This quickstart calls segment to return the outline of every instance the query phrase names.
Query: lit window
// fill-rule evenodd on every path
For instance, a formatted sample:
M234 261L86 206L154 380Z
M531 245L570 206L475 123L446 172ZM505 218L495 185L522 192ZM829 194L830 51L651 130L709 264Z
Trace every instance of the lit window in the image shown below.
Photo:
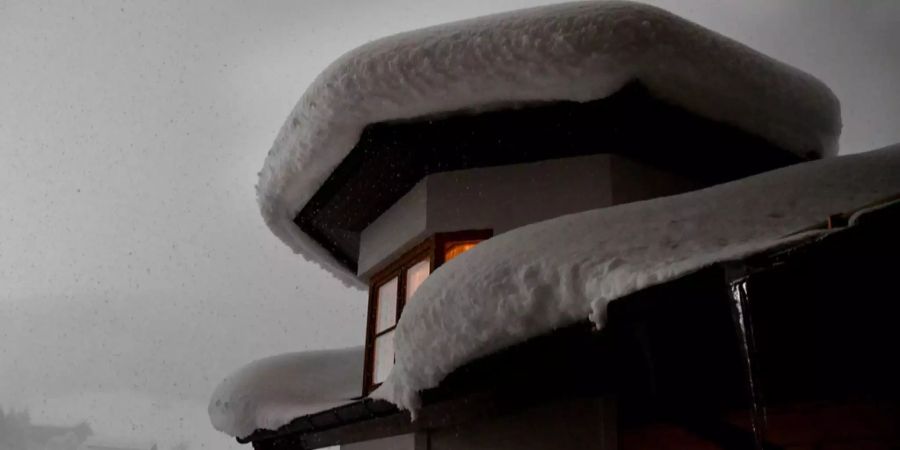
M368 329L365 383L366 395L387 378L393 366L395 353L393 341L398 318L402 315L403 308L431 273L432 269L470 249L491 235L491 231L464 231L466 232L439 233L399 258L380 273L375 274L372 278Z
M469 241L462 241L450 242L445 245L444 254L444 260L445 262L449 261L454 258L476 246L481 240L471 240Z
M374 349L374 355L373 368L374 366L373 381L376 384L380 384L386 379L394 363L394 347L393 343L394 331L392 330L375 338Z
M377 303L376 308L377 312L376 333L380 333L395 325L397 315L398 279L395 277L378 288Z
M405 300L408 301L419 287L430 274L431 271L429 258L415 264L406 271L406 281Z

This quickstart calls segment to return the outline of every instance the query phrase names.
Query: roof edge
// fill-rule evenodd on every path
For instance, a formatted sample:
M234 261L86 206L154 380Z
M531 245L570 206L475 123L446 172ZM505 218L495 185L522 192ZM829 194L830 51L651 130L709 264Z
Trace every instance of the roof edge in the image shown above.
M656 7L631 2L578 2L509 12L399 34L371 42L345 54L326 69L305 92L282 127L262 169L256 191L262 214L271 231L293 250L322 267L349 287L364 288L364 283L331 256L321 245L294 226L293 219L356 144L363 129L368 124L513 102L544 101L591 101L611 95L630 81L641 81L655 95L704 117L728 123L804 157L835 155L841 127L839 102L831 90L816 78L719 34Z

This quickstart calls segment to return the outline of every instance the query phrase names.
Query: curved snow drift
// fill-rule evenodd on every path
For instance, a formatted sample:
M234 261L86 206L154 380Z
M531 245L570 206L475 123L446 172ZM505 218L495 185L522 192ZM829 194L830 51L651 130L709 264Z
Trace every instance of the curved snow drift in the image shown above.
M852 211L900 194L900 144L880 150L801 164L690 193L583 212L536 223L498 235L443 265L424 281L406 307L395 332L396 365L385 383L373 395L414 411L419 405L418 392L437 386L445 376L470 361L532 338L588 318L602 328L607 303L639 290L680 277L714 263L738 258L825 231L793 234L823 222L829 215Z
M362 346L348 349L291 353L269 357L250 363L225 379L215 389L208 407L210 421L215 429L234 437L246 437L258 429L275 430L296 418L349 403L361 393L364 356Z
M841 126L839 104L832 92L817 79L721 35L655 7L628 2L583 2L549 6L484 17L395 35L365 45L347 53L326 69L304 93L281 129L261 171L256 194L268 228L296 252L317 263L350 286L362 287L362 282L291 221L355 145L364 127L372 123L454 111L498 108L520 102L547 101L588 101L607 97L631 81L638 80L656 96L708 118L734 125L802 156L835 154Z

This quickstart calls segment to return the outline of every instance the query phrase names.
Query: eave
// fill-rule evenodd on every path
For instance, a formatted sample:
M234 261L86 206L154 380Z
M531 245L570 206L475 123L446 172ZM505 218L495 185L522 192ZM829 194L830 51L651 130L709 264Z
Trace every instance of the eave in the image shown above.
M482 112L453 112L407 120L376 123L365 127L359 141L295 217L294 222L301 231L315 240L349 271L356 274L360 233L423 178L434 173L604 153L625 156L685 177L704 187L741 178L803 161L801 157L736 127L705 118L657 98L639 82L632 82L610 97L583 103L568 101L542 102Z
M544 403L585 396L613 396L618 400L620 429L625 430L656 422L670 423L720 444L745 445L764 437L725 418L743 414L745 425L756 419L760 407L806 402L845 401L855 399L895 402L900 398L900 371L889 357L900 342L900 330L892 324L900 311L900 304L888 298L894 293L895 265L883 263L894 260L900 251L900 204L896 202L859 217L855 225L744 259L716 264L671 282L652 287L610 303L607 327L597 333L587 322L574 324L459 368L437 388L422 394L423 406L416 420L388 403L369 399L298 419L276 431L258 431L240 442L252 442L257 449L308 449L463 423L509 413Z

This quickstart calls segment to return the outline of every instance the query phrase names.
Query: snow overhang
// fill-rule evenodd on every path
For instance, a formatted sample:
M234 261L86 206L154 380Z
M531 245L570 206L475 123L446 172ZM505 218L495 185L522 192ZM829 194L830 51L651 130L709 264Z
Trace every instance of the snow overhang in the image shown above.
M342 349L290 353L267 357L250 363L226 377L215 389L211 397L208 407L210 421L214 428L228 435L239 437L247 436L259 429L277 429L297 417L316 413L353 402L361 394L364 353L362 347Z
M517 228L489 239L444 265L425 280L405 306L394 333L395 363L389 377L372 395L415 410L419 403L418 393L438 385L445 376L473 360L589 317L599 329L607 324L607 305L625 296L687 275L710 265L742 259L831 233L825 222L836 215L847 214L845 222L851 229L864 213L877 205L897 203L900 187L900 144L870 152L805 163L692 192L576 213Z
M296 252L317 263L349 285L363 286L350 265L327 248L330 238L310 236L293 221L356 146L368 125L460 111L490 111L539 102L587 102L611 96L633 81L645 87L653 97L707 119L733 126L802 158L834 155L841 126L838 101L830 90L814 77L759 53L739 43L655 7L625 2L585 2L549 6L484 17L405 33L372 42L347 53L326 69L305 92L282 128L266 160L257 189L262 214L269 228Z
M296 418L278 429L260 430L237 440L261 450L326 447L420 431L446 429L474 422L482 425L503 416L568 399L598 397L614 394L620 406L619 429L662 420L669 424L680 416L690 420L700 410L712 418L726 410L731 414L748 403L748 374L739 339L741 328L731 308L736 300L730 293L733 286L748 283L751 296L742 300L754 309L753 326L759 340L751 360L778 374L776 387L770 384L763 399L772 405L811 400L811 393L834 400L834 395L861 389L882 395L896 391L897 368L890 357L900 335L891 324L899 306L882 298L892 289L892 268L879 262L892 256L898 244L897 226L900 222L900 203L895 202L850 218L856 225L733 261L718 263L685 276L635 293L610 304L609 326L599 331L587 320L553 330L519 344L479 358L454 371L436 387L422 393L422 406L413 422L408 413L383 400L367 399ZM810 380L817 380L819 392L812 390ZM712 421L709 426L722 426L725 422Z

